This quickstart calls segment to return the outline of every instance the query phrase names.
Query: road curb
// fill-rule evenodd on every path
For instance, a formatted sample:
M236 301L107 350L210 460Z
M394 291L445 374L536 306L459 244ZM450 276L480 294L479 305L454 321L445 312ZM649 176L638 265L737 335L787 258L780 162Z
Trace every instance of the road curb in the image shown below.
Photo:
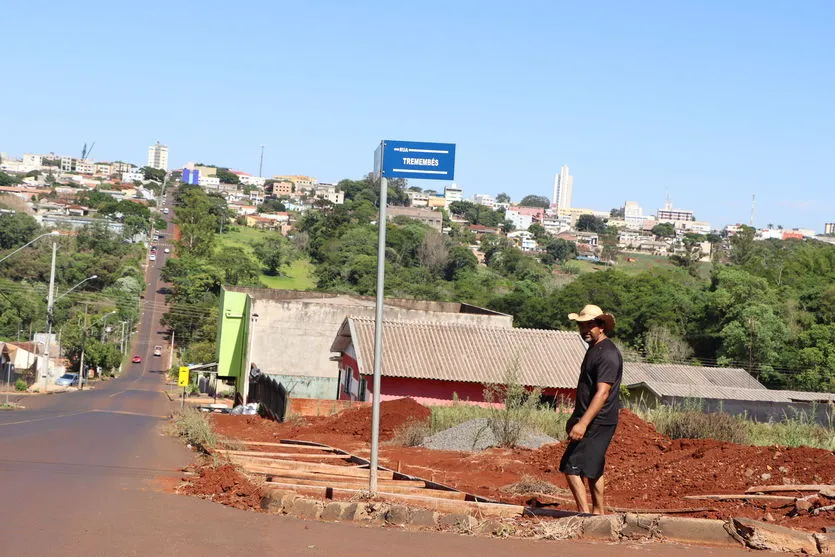
M303 497L290 490L267 489L261 504L263 510L273 513L329 521L361 521L417 529L427 529L504 538L508 537L556 540L563 539L605 540L614 542L655 541L728 548L739 547L784 552L812 554L831 554L829 537L825 534L814 534L742 518L726 520L674 517L657 514L622 513L599 516L579 514L550 520L543 520L532 526L529 521L517 518L480 517L458 513L439 513L415 507L378 501L322 501L315 498Z

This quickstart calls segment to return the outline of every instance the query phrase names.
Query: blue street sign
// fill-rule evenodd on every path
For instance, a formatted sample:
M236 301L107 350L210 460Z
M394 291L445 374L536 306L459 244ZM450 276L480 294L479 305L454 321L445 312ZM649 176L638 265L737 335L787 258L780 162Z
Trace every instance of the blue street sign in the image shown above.
M394 178L399 177L417 179L454 180L455 144L417 142L385 140L375 154L375 171L379 173L386 178Z

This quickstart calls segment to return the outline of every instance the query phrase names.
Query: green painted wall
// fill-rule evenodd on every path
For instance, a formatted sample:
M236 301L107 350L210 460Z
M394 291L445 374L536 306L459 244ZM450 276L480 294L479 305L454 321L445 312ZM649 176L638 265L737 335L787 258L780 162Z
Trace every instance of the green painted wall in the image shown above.
M233 376L238 378L238 391L242 388L241 377L247 378L244 369L246 362L247 340L248 336L250 307L250 299L246 293L230 292L222 289L221 294L217 341L218 353L217 351L218 376Z

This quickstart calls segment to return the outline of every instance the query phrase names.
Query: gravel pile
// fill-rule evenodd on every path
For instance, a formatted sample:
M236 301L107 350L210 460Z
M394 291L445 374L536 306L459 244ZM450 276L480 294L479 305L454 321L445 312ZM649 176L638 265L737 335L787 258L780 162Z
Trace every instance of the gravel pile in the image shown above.
M489 426L488 418L477 418L463 423L426 438L421 446L431 449L440 450L465 451L478 451L498 445L495 435ZM559 442L558 440L538 432L527 432L523 437L518 446L536 449L547 444Z

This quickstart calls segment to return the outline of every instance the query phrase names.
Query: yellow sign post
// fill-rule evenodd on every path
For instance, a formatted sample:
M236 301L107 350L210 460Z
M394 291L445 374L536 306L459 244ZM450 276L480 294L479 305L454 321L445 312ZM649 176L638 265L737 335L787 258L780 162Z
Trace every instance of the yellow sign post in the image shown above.
M189 386L189 375L190 369L186 366L179 366L178 386L185 387Z
M178 385L183 387L182 406L184 409L187 388L189 384L190 375L190 371L189 367L185 366L179 366Z

